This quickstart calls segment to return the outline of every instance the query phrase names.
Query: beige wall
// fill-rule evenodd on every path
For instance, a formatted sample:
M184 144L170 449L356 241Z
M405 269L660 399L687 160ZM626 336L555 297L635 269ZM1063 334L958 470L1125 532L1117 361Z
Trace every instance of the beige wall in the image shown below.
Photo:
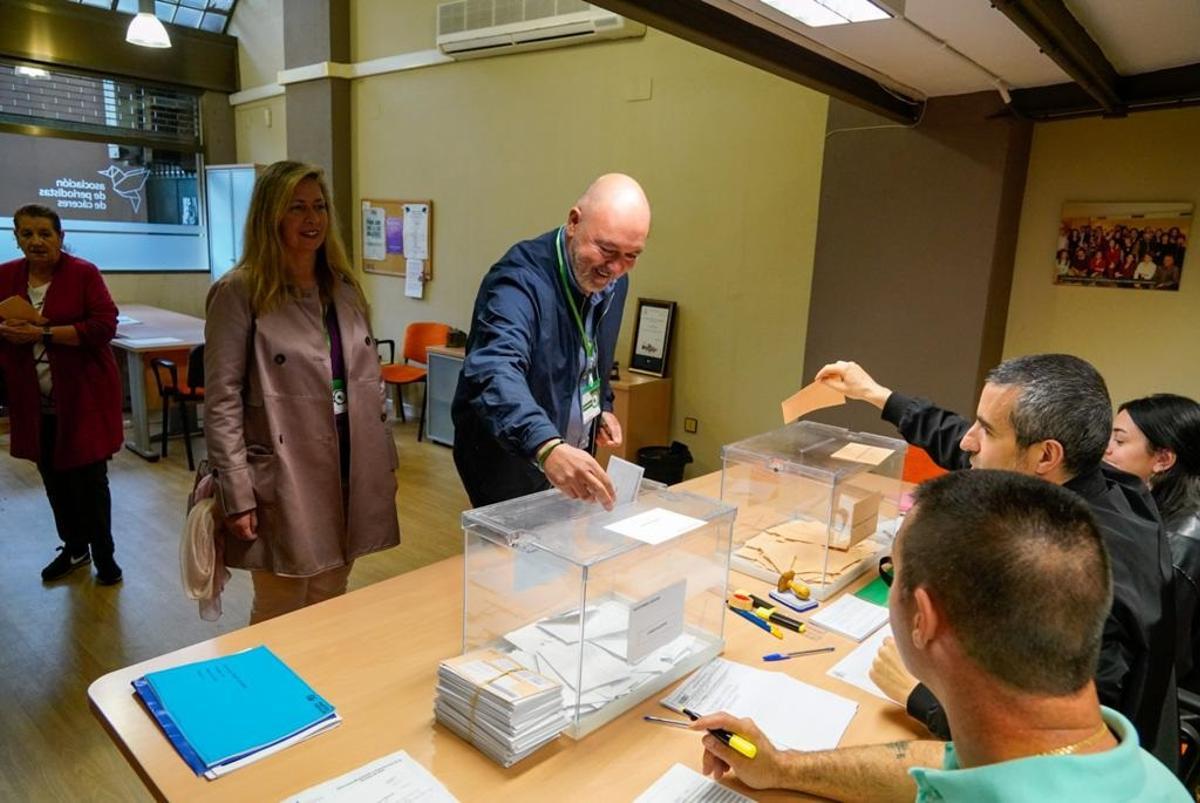
M105 273L104 279L112 296L118 305L136 303L154 306L197 317L204 317L204 302L209 286L209 273L151 273L147 274L125 273Z
M1196 370L1200 334L1200 251L1194 245L1200 237L1200 226L1191 226L1192 249L1186 260L1179 292L1055 286L1051 281L1061 205L1069 201L1199 201L1200 192L1200 108L1134 114L1125 119L1089 119L1036 125L1022 213L1004 353L1006 358L1027 353L1059 351L1077 354L1093 362L1107 379L1115 403L1156 391L1172 391L1200 399L1200 370Z
M240 0L229 23L227 33L238 38L238 52L240 87L244 90L275 83L278 71L284 69L283 0Z
M286 158L287 151L286 126L286 108L285 97L281 95L263 100L237 106L234 110L237 146L237 161L242 164L255 163L266 164Z
M670 299L680 303L671 373L675 380L673 436L689 444L698 461L692 472L718 468L720 445L780 425L778 401L797 387L802 369L827 103L825 96L651 30L644 39L497 57L363 79L353 84L355 198L433 199L435 206L434 277L421 301L404 298L402 279L369 275L378 336L401 338L407 322L438 319L466 329L480 276L514 242L559 225L576 196L595 175L623 170L641 179L654 206L654 224L647 250L634 273L617 359L626 364L637 296ZM400 4L358 3L356 54L380 57L380 30L407 30ZM699 434L683 434L683 416L699 418ZM411 3L422 20L435 4Z

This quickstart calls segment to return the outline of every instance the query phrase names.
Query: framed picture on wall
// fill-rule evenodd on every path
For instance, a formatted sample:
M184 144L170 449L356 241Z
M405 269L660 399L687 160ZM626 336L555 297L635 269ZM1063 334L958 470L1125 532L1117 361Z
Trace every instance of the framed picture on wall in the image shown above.
M630 367L630 371L661 377L666 376L667 372L676 306L676 302L639 298Z
M1183 202L1131 203L1067 203L1063 206L1055 255L1054 284L1178 291L1181 283L1194 204Z

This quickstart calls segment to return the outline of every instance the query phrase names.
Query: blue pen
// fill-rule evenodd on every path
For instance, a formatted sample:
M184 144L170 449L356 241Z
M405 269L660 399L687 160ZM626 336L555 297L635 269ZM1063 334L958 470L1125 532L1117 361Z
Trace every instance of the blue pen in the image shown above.
M789 659L793 657L823 653L835 651L835 647L825 647L785 653L771 653L763 656L762 660L767 661L779 661Z
M777 638L782 639L783 637L782 631L775 625L771 624L760 619L756 616L748 612L733 608L729 608L732 612L738 615L747 621L766 631Z

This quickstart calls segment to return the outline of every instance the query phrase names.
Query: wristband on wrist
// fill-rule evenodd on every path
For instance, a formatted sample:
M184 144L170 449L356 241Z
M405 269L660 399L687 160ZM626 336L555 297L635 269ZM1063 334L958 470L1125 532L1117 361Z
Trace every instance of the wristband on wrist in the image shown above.
M542 447L537 454L536 458L539 469L544 469L545 462L548 458L550 454L557 446L562 445L564 441L560 438L555 438Z
M42 328L42 336L41 338L43 345L48 345L52 344L52 336L53 338L51 327L48 325Z

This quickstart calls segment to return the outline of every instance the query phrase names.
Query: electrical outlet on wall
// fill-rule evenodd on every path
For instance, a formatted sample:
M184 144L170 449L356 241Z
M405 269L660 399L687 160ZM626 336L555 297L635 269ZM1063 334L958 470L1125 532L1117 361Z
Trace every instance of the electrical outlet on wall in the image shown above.
M695 434L698 430L698 419L691 417L685 417L684 422L684 432Z

